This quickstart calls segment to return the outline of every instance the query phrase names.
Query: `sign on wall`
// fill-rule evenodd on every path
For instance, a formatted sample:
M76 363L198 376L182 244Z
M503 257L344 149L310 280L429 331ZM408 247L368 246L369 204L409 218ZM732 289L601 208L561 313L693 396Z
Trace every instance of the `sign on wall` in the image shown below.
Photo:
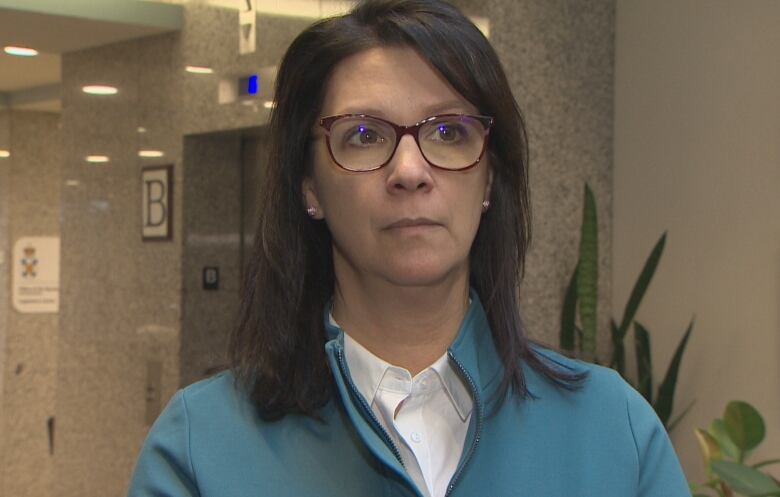
M142 173L142 237L144 241L151 240L170 240L172 236L172 185L172 165L165 166L152 166L143 168Z
M20 313L57 313L59 309L60 242L60 237L26 237L16 240L13 249L13 258L12 299L14 308Z
M256 52L256 30L257 8L257 0L241 0L242 7L239 13L239 54L247 54Z

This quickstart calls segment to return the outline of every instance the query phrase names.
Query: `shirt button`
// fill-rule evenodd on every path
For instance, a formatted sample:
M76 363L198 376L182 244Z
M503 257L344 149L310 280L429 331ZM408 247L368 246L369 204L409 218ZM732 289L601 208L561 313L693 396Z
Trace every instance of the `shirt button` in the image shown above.
M418 432L412 432L411 434L411 438L413 442L417 443L421 442L422 438L421 434Z

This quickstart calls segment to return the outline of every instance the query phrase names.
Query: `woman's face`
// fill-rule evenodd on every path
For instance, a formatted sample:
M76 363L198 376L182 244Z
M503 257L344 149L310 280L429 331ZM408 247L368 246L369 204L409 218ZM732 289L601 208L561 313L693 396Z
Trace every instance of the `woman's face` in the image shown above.
M482 202L488 198L492 175L485 155L476 167L463 171L448 171L435 168L426 162L412 136L406 135L400 141L393 157L385 167L371 172L351 172L343 170L334 163L327 149L324 130L317 125L315 132L312 175L304 180L303 189L306 206L317 208L316 218L325 220L332 235L336 273L341 283L340 271L348 271L366 283L386 283L405 286L429 286L468 274L468 255L482 215ZM446 114L478 114L477 109L456 92L445 79L411 48L379 48L367 50L345 59L336 66L328 82L320 116L356 113L369 114L403 125L411 125L433 115Z

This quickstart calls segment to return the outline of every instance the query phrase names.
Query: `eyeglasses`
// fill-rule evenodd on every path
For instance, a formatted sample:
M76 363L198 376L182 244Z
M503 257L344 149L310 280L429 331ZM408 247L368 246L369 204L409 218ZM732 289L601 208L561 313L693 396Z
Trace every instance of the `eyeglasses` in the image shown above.
M479 163L485 152L489 132L493 122L493 117L456 114L448 114L429 117L413 125L402 126L381 118L363 114L344 114L321 118L318 124L326 130L326 141L329 152L334 162L343 169L355 172L365 172L377 170L390 162L402 137L408 133L413 136L423 156L432 167L448 170L464 170L475 166Z

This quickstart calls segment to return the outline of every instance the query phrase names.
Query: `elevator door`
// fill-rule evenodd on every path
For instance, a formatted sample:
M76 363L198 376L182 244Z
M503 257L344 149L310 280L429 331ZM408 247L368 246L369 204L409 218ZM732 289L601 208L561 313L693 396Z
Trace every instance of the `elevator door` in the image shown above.
M236 322L243 288L244 270L251 255L258 218L259 191L263 177L263 168L267 142L264 129L259 128L237 132L205 134L185 137L183 159L183 209L182 216L184 241L182 263L182 316L180 362L180 385L184 386L209 376L228 366L226 351L229 335Z

